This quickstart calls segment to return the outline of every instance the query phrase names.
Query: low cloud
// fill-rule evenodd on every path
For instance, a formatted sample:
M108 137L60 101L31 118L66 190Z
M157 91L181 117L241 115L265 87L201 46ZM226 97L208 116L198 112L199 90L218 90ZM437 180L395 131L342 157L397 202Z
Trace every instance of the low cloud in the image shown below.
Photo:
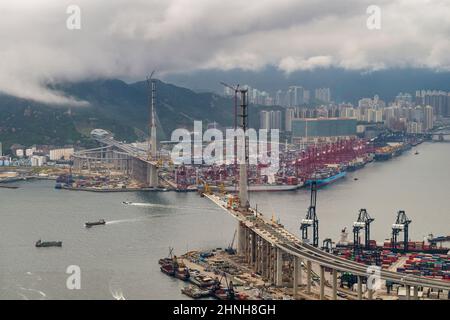
M85 105L87 103L49 89L48 85L62 82L115 77L132 80L143 79L152 69L157 69L159 77L175 73L185 73L201 69L234 69L258 70L268 65L276 66L287 74L293 71L332 67L366 71L398 67L421 67L450 71L450 18L450 2L439 0L380 0L376 3L381 9L381 30L367 30L367 6L374 4L371 0L328 1L324 0L251 0L244 2L236 0L128 0L70 0L16 0L0 2L0 38L0 91L20 97L53 104ZM74 4L81 8L81 30L66 29L67 7Z
M300 70L312 70L318 68L324 68L332 66L332 56L316 56L306 59L298 57L289 57L291 56L284 58L279 62L278 68L288 74Z

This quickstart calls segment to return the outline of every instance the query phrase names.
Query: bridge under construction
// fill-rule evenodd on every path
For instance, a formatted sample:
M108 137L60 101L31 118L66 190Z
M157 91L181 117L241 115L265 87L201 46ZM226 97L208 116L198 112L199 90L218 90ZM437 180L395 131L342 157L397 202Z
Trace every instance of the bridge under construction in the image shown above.
M313 278L312 266L313 264L320 269L320 299L325 299L325 271L331 271L332 280L331 291L331 299L337 299L338 286L337 282L338 274L347 272L357 276L357 293L359 299L372 299L375 291L369 288L363 293L363 282L368 283L378 275L371 273L367 265L345 259L320 249L299 238L288 231L281 225L252 208L244 210L239 208L233 201L231 195L220 196L206 193L205 196L236 219L238 223L238 234L237 254L243 256L245 262L251 266L254 272L268 279L270 283L276 286L292 286L294 295L298 294L300 285L306 288L305 294L311 294L311 286ZM438 290L450 290L450 283L443 281L384 270L380 270L379 279L389 281L406 286L406 299L418 299L419 288L430 288ZM306 272L306 282L302 283L305 276L302 272Z
M299 291L299 286L303 286L303 268L306 273L306 294L311 294L312 268L313 263L320 271L320 284L319 295L320 299L325 299L325 271L331 271L331 299L336 300L338 291L338 273L350 273L357 277L357 299L363 299L363 294L368 300L373 298L376 287L368 285L366 292L363 292L363 282L370 283L374 280L379 279L403 285L406 290L406 299L418 299L419 288L425 287L449 292L450 288L449 282L385 270L372 268L366 265L334 255L318 248L316 241L313 245L286 230L283 226L272 219L268 219L261 213L249 206L248 197L248 183L245 168L247 164L241 164L238 196L213 194L206 185L202 194L228 213L238 221L238 234L237 254L243 257L245 262L250 265L254 272L262 276L275 286L292 286L295 298ZM241 128L246 129L247 110L245 105L246 101L246 90L241 90ZM247 160L248 150L245 150ZM313 220L310 225L315 225ZM317 229L314 233L318 233Z
M130 176L147 187L154 188L158 187L160 184L158 173L158 161L156 125L156 82L153 77L154 72L147 78L147 82L149 90L149 136L147 148L143 150L132 144L123 143L114 139L112 134L102 129L94 129L91 133L91 137L101 144L101 147L92 149L79 151L73 155L74 163L74 169L80 171L83 169L90 171L97 167L102 168L107 164L109 168Z

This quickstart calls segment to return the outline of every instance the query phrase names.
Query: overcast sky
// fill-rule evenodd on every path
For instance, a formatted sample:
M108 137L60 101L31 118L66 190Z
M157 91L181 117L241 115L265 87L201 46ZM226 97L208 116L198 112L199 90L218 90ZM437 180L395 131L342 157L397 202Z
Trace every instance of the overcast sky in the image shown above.
M44 86L49 83L108 77L136 80L143 79L153 69L157 69L160 75L203 69L226 69L239 68L257 70L268 65L275 66L287 74L299 70L331 67L367 70L397 67L423 67L450 71L450 0L344 0L340 1L320 0L73 0L0 0L0 91L21 97L49 103L83 104L74 99L49 90ZM81 10L81 30L69 30L65 24L69 16L66 12L68 5L78 5ZM365 24L369 16L366 11L369 5L378 5L381 10L381 30L369 30Z

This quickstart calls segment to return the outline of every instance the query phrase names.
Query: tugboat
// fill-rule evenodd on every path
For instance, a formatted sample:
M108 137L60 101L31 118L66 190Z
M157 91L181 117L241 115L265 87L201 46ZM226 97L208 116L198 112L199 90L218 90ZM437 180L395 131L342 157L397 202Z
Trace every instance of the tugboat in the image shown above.
M35 243L35 247L62 247L62 241L41 241L40 239Z
M103 219L101 219L95 222L86 222L85 225L86 228L91 228L89 227L100 225L105 225L106 223L107 222Z

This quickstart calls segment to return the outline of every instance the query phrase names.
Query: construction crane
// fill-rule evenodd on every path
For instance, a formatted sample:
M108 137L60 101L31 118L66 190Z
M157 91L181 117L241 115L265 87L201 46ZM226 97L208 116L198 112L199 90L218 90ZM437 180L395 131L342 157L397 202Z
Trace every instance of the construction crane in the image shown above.
M236 253L235 249L233 247L234 244L237 231L238 230L235 230L232 240L229 246L225 250L228 254L233 255Z
M392 249L395 251L397 248L397 239L400 232L404 233L403 249L404 253L408 251L409 229L409 225L412 221L407 217L405 211L401 210L397 212L397 217L395 222L392 226Z
M359 235L361 230L364 229L365 231L365 244L364 246L366 250L370 250L370 225L375 219L370 217L366 209L360 209L358 216L357 221L353 223L354 246L355 253L356 252L360 250L360 237Z
M317 182L312 180L311 186L311 190L310 205L307 212L306 218L302 219L300 228L302 235L302 240L308 240L308 228L312 226L313 232L312 245L318 248L319 240L319 236L318 232L319 224L316 213L317 191Z

